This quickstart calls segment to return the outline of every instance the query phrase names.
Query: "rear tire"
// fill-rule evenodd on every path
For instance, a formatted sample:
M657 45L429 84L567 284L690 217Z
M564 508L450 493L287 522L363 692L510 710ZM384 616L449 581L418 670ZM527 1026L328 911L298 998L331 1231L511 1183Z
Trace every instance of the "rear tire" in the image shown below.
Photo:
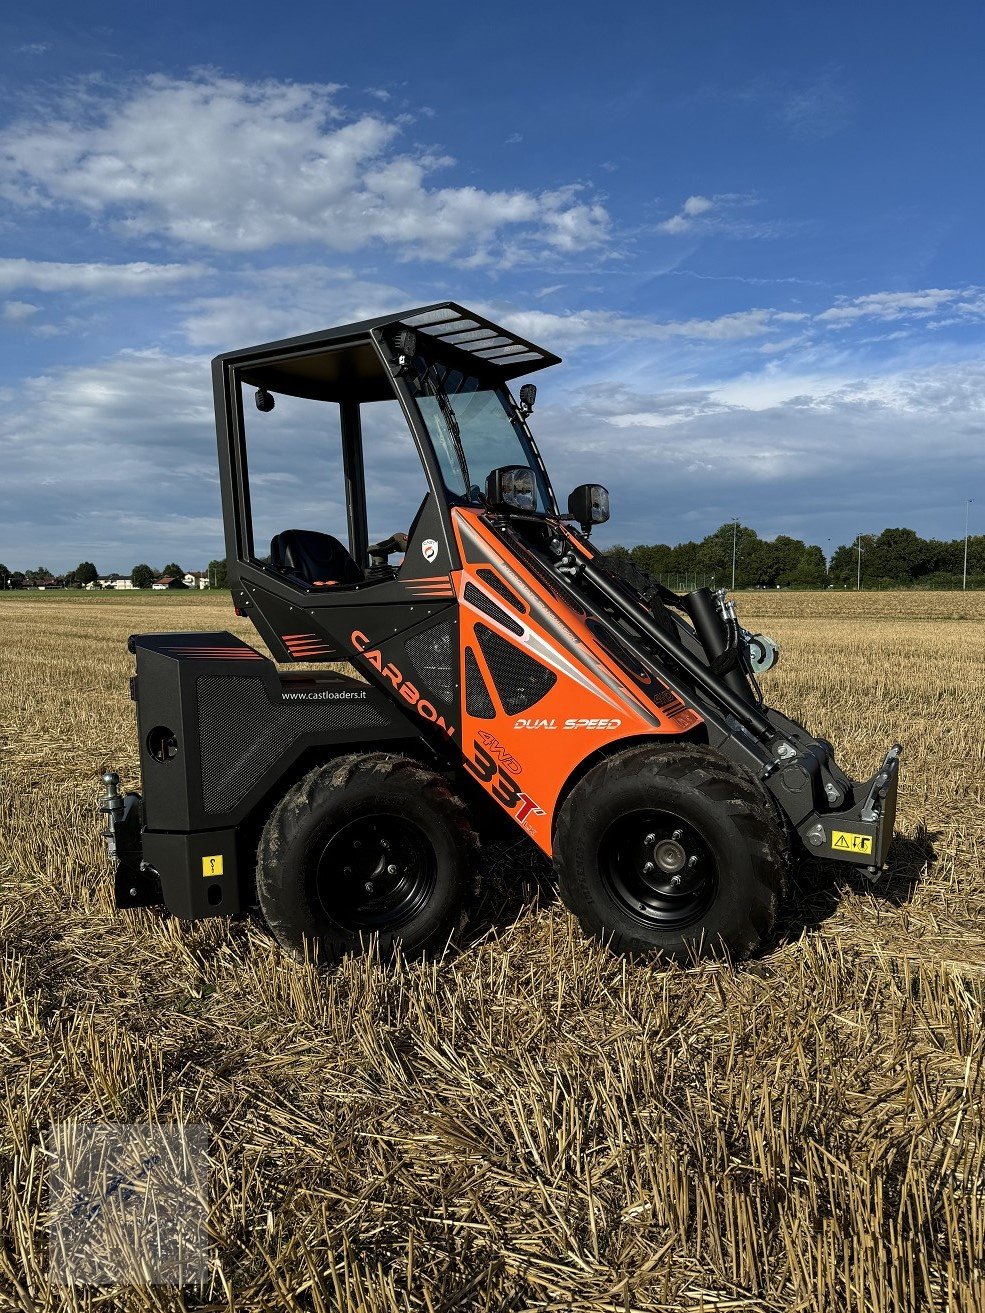
M257 858L257 896L262 916L279 944L298 960L307 956L324 965L365 947L375 939L381 957L390 959L399 948L409 958L440 952L462 924L467 893L471 893L477 840L464 805L440 775L409 758L386 753L369 753L344 757L315 768L287 792L270 815L261 836Z
M789 852L768 799L753 780L711 749L691 744L665 747L646 746L609 758L590 770L567 796L557 820L554 849L560 896L588 933L607 942L613 950L635 956L659 953L664 960L685 963L709 956L739 960L756 950L773 928L783 890Z

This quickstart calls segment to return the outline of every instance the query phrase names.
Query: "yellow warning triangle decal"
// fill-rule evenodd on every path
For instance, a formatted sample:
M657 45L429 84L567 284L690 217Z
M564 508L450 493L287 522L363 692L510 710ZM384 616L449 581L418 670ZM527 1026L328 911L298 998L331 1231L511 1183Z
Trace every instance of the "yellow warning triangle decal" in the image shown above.
M848 849L850 846L844 834L840 834L831 846L835 847Z

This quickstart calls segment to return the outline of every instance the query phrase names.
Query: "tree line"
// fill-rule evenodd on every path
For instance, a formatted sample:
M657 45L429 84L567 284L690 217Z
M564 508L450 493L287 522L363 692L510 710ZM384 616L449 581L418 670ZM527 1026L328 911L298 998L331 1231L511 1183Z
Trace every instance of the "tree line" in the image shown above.
M828 561L822 548L782 534L771 540L763 539L749 526L727 522L703 539L671 545L663 544L612 547L607 554L626 560L653 576L713 577L719 587L731 584L734 543L736 588L790 587L794 588L855 587L859 579L859 540L837 547ZM861 557L861 586L871 588L912 587L938 589L963 587L965 540L924 539L908 528L887 528L877 535L860 535ZM967 587L985 589L985 534L968 538Z
M887 528L877 535L860 535L861 557L859 561L859 540L837 547L828 561L821 547L786 535L764 540L750 526L727 522L701 540L678 543L611 547L607 554L615 558L628 560L651 575L675 580L714 579L719 586L731 584L734 545L736 588L796 588L855 587L860 578L865 588L916 587L934 589L961 588L964 576L965 540L924 539L908 528ZM967 587L985 590L985 535L970 536L967 543ZM11 571L0 563L0 589L15 589L53 583L56 577L43 566L23 572ZM148 589L158 577L184 575L180 566L172 561L158 572L145 562L134 566L129 576L135 588ZM93 562L84 562L60 578L63 586L81 588L96 582L100 576ZM213 588L229 588L225 558L210 561L206 572Z
M97 585L100 575L94 563L83 560L76 568L61 575L56 575L46 567L41 566L25 571L10 571L6 565L0 563L0 590L12 590L50 586L81 589ZM158 571L146 563L139 563L132 568L129 577L135 589L148 589L160 577L182 578L185 572L176 562L171 562ZM226 562L224 558L210 561L206 573L212 588L228 588L228 582Z

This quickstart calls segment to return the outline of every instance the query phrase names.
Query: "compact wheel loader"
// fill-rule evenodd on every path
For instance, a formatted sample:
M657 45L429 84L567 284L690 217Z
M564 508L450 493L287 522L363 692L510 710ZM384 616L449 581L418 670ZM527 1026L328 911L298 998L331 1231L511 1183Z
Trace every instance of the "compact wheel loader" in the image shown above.
M480 845L518 830L553 861L561 897L586 930L619 951L684 962L711 955L738 959L758 949L773 927L791 858L802 852L879 874L892 841L900 747L893 746L869 781L856 782L839 769L831 745L764 702L757 679L778 657L770 639L744 630L727 596L701 588L681 596L607 558L590 543L591 529L609 518L609 494L600 484L577 487L561 511L528 424L536 389L526 382L514 399L511 381L558 362L558 357L456 304L445 303L221 355L212 364L228 571L236 613L250 617L274 660L226 632L132 635L142 794L121 791L118 775L107 770L102 806L119 908L155 905L188 920L257 910L285 950L330 962L374 939L383 954L439 951L459 926L475 892ZM301 405L316 416L317 442L301 443L302 468L271 535L257 509L292 457L291 431L271 463L252 459L274 409ZM366 469L378 479L397 467L399 443L420 461L424 499L388 537L370 543ZM329 504L315 515L304 493L329 459L340 463ZM308 508L306 527L290 527L294 504ZM382 435L373 414L397 421Z

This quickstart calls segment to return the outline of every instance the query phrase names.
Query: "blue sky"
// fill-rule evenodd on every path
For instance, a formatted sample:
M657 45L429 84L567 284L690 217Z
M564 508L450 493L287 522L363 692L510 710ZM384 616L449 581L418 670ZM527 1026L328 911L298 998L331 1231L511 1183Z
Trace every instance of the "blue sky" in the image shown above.
M492 8L380 0L371 5L32 5L0 19L0 456L0 559L13 568L94 560L101 569L128 569L137 559L199 567L222 550L207 361L219 351L452 296L503 320L566 358L563 366L540 376L535 428L559 493L589 478L610 486L614 516L602 539L627 543L700 537L734 514L766 535L789 532L829 547L892 524L947 538L961 535L966 497L985 499L985 299L981 64L985 18L980 6L899 4L501 3ZM379 468L381 530L403 524L402 469ZM285 513L303 510L313 526L339 530L337 504L320 511L299 486L284 490Z

